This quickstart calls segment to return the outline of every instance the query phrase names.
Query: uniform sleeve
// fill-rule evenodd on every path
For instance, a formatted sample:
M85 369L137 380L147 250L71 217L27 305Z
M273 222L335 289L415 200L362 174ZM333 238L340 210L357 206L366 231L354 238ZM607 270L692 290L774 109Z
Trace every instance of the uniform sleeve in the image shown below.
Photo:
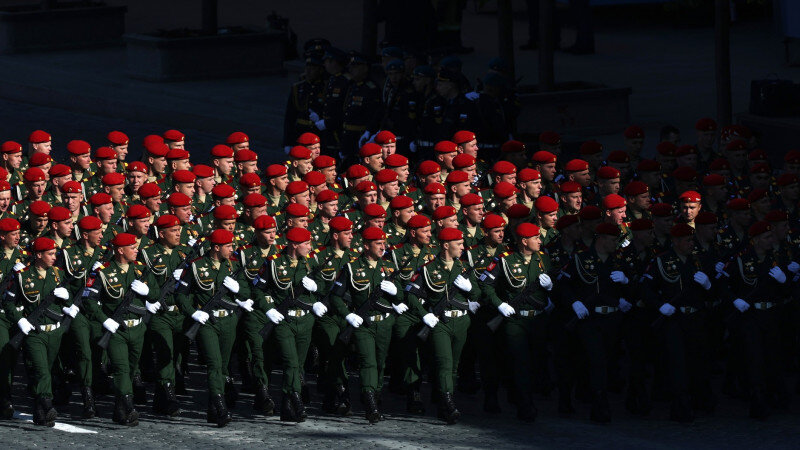
M239 284L239 291L236 295L237 298L244 299L249 299L253 294L251 288L251 284L246 275L246 268L242 268L239 272L235 279ZM238 263L242 265L242 262Z
M102 295L100 291L102 289L101 285L102 281L99 276L99 272L95 272L93 277L88 279L86 290L81 294L85 296L83 304L85 314L90 320L103 323L108 317L103 313L102 309L98 303L100 300Z
M410 281L406 285L404 290L407 304L407 306L421 316L424 316L428 312L424 307L419 299L425 297L425 291L422 285L422 272L425 267L421 267L412 277Z
M503 282L497 278L500 276L500 265L502 262L500 258L495 258L492 262L480 276L478 279L478 284L483 295L483 299L482 306L491 305L496 308L504 302L499 297L497 293L497 283Z
M192 272L193 264L191 264L187 269L183 271L175 296L175 302L184 315L191 316L196 310L192 301L192 289L194 285Z
M11 322L15 324L22 318L22 312L16 310L18 302L21 296L20 281L18 273L11 282L10 282L4 297L3 306L5 313L9 320Z
M350 272L350 265L348 264L342 271L338 278L333 283L330 300L332 306L340 317L346 317L350 312L350 311L344 299L349 286Z
M148 285L149 291L145 297L148 301L152 303L158 301L160 298L161 287L154 274L153 271L144 266L145 270L144 282Z

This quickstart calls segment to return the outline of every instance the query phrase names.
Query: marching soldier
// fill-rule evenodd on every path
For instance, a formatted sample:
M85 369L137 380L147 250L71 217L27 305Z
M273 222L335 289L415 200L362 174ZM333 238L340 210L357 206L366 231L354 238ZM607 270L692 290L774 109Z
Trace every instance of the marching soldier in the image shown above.
M14 367L17 359L17 351L7 343L15 331L13 323L4 309L0 316L0 417L7 419L13 417L14 409L11 403L11 391ZM28 257L28 253L18 247L20 236L20 224L16 219L6 217L0 220L0 240L2 244L2 253L0 253L0 268L5 280L9 280L15 266L19 269L25 266L24 262Z

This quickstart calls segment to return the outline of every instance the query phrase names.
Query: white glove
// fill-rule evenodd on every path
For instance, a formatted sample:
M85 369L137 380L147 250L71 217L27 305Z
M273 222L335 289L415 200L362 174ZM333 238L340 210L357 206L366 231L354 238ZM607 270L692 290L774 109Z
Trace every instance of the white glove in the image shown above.
M63 287L58 287L53 290L53 294L57 297L64 300L68 300L69 298L69 292Z
M183 273L183 269L175 269L177 270L173 271L173 278L177 281L181 279Z
M316 122L320 120L320 118L319 114L314 111L309 109L309 118L311 121L316 123Z
M316 283L311 279L307 277L303 277L302 280L302 284L304 288L310 292L316 292L318 287Z
M223 286L228 289L231 293L235 294L239 292L240 288L238 281L235 280L229 276L226 276L223 280Z
M611 280L616 283L619 283L624 285L628 284L629 280L623 272L619 271L612 271L610 275Z
M738 298L733 301L733 305L741 312L744 312L750 308L750 306L747 302L740 298Z
M408 310L408 306L407 305L403 303L398 303L400 304L392 304L393 309L394 309L397 314L401 315Z
M320 120L315 121L315 125L318 130L320 131L324 131L326 128L325 122L324 119L320 119Z
M192 238L188 240L187 245L190 247L194 247L197 241L197 239Z
M415 142L411 142L409 145L409 149L412 153L416 153L417 149L416 143Z
M71 307L66 307L62 308L62 312L65 314L71 316L69 317L75 318L79 310L78 306L74 305L69 306Z
M312 309L315 315L319 316L317 317L322 317L326 312L327 314L327 308L323 303L319 302L315 302L312 306Z
M505 317L508 317L514 314L515 314L515 312L514 308L509 305L508 303L504 302L497 306L498 311Z
M797 274L800 270L800 264L794 261L792 261L788 264L787 268L791 273Z
M16 323L23 334L28 335L30 331L34 331L34 326L25 318L23 317Z
M359 147L363 146L367 141L369 139L370 135L369 131L365 131L359 139L358 143Z
M386 280L382 280L380 286L381 290L388 294L394 297L397 293L397 289L395 285L391 282Z
M345 318L348 323L355 328L357 328L363 323L363 319L359 316L353 313L349 313Z
M119 327L119 323L110 318L107 318L102 324L105 329L112 333L116 333Z
M135 292L140 295L145 296L149 293L149 288L146 284L141 281L137 279L132 282L130 288Z
M25 268L26 267L23 263L19 262L18 262L13 266L13 270L16 272L19 272Z
M782 270L778 267L777 266L770 269L769 274L772 277L779 283L782 284L786 282L786 276Z
M547 304L544 309L547 312L553 311L552 310L556 307L548 296L548 300Z
M480 96L481 95L477 92L473 91L465 94L465 97L470 100L473 101L477 100Z
M540 286L544 288L545 290L549 291L553 288L553 284L551 279L549 275L542 273L544 274L540 274L538 278Z
M425 324L431 328L433 328L438 324L439 320L434 314L430 313L424 315L422 319Z
M471 282L466 278L462 275L460 274L455 278L454 282L455 286L465 292L470 292L472 288Z
M708 277L704 272L700 271L694 273L694 281L701 285L705 290L707 290L711 289L711 283Z
M626 300L627 299L621 297L619 300L619 308L622 312L626 313L627 312L632 308L632 304Z
M99 267L101 267L103 262L97 261L93 264L91 271L97 271Z
M481 306L480 303L471 301L468 301L468 307L470 312L474 314L476 313L476 312L480 307Z
M284 320L284 316L275 309L273 308L266 312L266 316L274 323L277 324Z
M151 303L146 301L145 304L146 309L152 314L156 314L157 312L161 307L161 306L160 302L156 301L157 302Z
M722 262L717 262L715 265L715 271L718 273L722 273L724 272L725 264Z
M620 245L620 247L625 248L630 245L631 241L629 239L625 239Z
M208 321L209 317L208 313L205 312L201 310L196 310L190 317L201 324L205 324Z
M578 318L581 319L588 317L589 313L588 309L585 306L581 301L577 301L573 302L572 307Z
M659 309L660 313L666 316L670 316L675 313L676 310L675 307L668 303L663 303Z
M253 304L254 304L253 300L249 299L248 299L244 301L236 300L235 301L241 308L248 312L252 312L253 310Z

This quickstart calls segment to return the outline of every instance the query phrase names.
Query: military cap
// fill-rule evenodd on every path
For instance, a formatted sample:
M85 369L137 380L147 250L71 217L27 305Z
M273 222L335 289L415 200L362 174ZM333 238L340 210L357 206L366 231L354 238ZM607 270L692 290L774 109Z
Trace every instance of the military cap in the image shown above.
M67 149L70 154L75 155L81 155L90 153L91 147L89 143L85 141L81 140L72 140L67 143Z
M420 176L425 176L441 172L441 168L438 163L433 161L427 160L420 163L417 172Z
M565 171L570 172L577 172L589 169L589 165L586 161L579 159L573 159L568 162L565 166Z
M663 141L656 145L656 150L660 155L665 156L672 156L672 157L676 156L677 151L677 147L674 143L667 141Z
M490 213L485 215L481 225L482 228L488 230L495 228L502 228L507 225L505 221L501 215Z
M699 202L701 201L701 196L698 192L691 190L683 192L679 197L679 200L684 203Z
M316 202L319 204L326 203L332 201L338 201L339 195L338 193L330 189L326 189L316 194Z
M740 198L735 198L728 201L725 207L730 210L741 211L746 211L750 209L750 202L748 199Z
M456 209L452 206L448 205L444 205L439 207L434 211L433 216L433 220L442 220L449 217L455 216L457 213Z
M248 173L242 175L239 180L239 185L247 187L256 187L262 185L261 179L257 173Z
M768 197L768 191L765 189L755 189L748 195L747 199L751 204L755 202L763 199L767 197Z
M155 224L158 228L164 229L169 228L176 226L180 226L181 225L180 221L177 216L170 214L163 214L156 219Z
M289 203L285 208L286 214L293 217L307 217L309 214L309 208L301 204L297 203Z
M439 231L437 237L440 242L449 241L460 240L464 238L462 231L457 228L444 228Z
M371 142L366 142L359 150L359 156L363 158L364 157L369 157L375 155L381 154L382 150L381 146L375 143Z
M225 229L215 229L210 235L210 240L212 245L225 245L233 242L234 237L233 233Z
M474 132L465 130L460 130L455 133L452 138L452 141L459 145L460 145L476 140L476 136Z
M350 51L348 55L348 62L350 65L363 64L369 64L369 60L368 60L367 56L360 52L356 51Z
M307 183L310 186L318 186L326 184L326 177L321 172L317 171L310 171L303 176L303 181Z
M216 144L218 145L213 146L211 150L211 154L213 158L228 158L234 156L234 151L230 146L221 144Z
M446 190L444 186L440 183L432 182L434 183L430 183L423 188L424 193L429 195L446 194Z
M399 59L395 59L388 62L385 67L385 72L403 72L405 68L404 60Z
M517 203L508 208L506 213L509 218L519 219L526 218L531 215L531 209L524 205L525 204Z
M507 182L498 182L493 188L493 193L497 198L505 199L513 196L520 191L512 184Z
M517 182L525 182L539 180L541 176L539 171L529 168L524 168L520 170L517 176Z
M45 181L46 179L44 171L38 168L34 167L30 167L24 173L23 177L26 182L30 182Z
M267 178L272 178L282 176L287 174L287 166L280 164L272 164L267 167L265 174Z
M185 140L185 135L178 130L171 129L164 132L162 136L165 141L172 141L176 142Z
M466 172L459 170L455 170L450 172L446 178L446 183L450 184L454 184L458 183L467 182L469 181L469 176Z
M67 208L60 206L54 206L48 211L47 215L49 220L56 222L68 219L71 217L71 213Z
M577 214L565 214L556 221L555 227L559 232L566 228L574 224L578 223L580 219Z
M473 193L468 193L460 198L460 206L465 207L476 205L483 204L483 200L480 195Z
M235 220L238 218L238 214L236 210L233 206L229 205L220 205L215 207L213 211L213 215L216 220Z
M331 232L340 232L350 230L353 228L353 222L345 217L343 216L336 216L330 220L328 224Z
M668 203L656 203L651 205L650 210L651 214L655 217L668 217L673 215L673 206Z
M14 141L7 141L3 143L1 148L0 146L0 152L7 154L11 154L21 152L23 151L22 145Z
M257 193L251 193L246 195L243 199L243 205L246 207L260 207L265 206L267 202L267 198L261 194Z
M684 156L692 154L697 155L698 151L696 147L692 145L682 145L676 148L675 155L677 157Z
M78 221L78 225L81 231L88 231L97 230L102 228L102 221L98 217L94 216L85 216Z
M52 162L53 161L52 157L48 154L43 152L36 152L30 157L29 162L30 166L41 166Z
M413 201L410 197L403 195L398 195L391 200L389 205L392 210L399 210L407 208L413 207Z
M542 164L555 163L557 159L557 156L550 152L542 150L535 152L532 158L533 161L538 164Z
M738 138L743 140L747 140L751 138L752 134L751 130L747 127L742 125L730 125L722 128L720 135L721 141L729 141L733 138Z
M143 199L145 199L160 196L162 192L161 188L155 183L149 182L151 183L146 183L141 186L138 191L139 196Z
M226 139L226 144L233 145L242 143L249 142L249 138L247 134L237 131L230 134Z
M589 140L591 141L586 141L582 143L579 149L579 154L586 156L595 154L602 153L603 149L602 144L594 140Z
M627 196L634 196L649 192L649 187L646 183L636 180L638 181L633 181L627 184L624 189L624 194Z
M129 137L125 133L118 131L112 131L107 134L107 140L113 145L127 145L129 142Z
M131 172L139 172L147 174L145 173L149 172L147 167L143 162L139 161L132 161L128 163L126 168L126 172L130 173Z
M305 132L298 137L296 141L298 145L308 146L320 143L320 139L318 135L310 132Z
M386 210L380 205L376 203L365 205L364 209L364 213L367 217L372 218L381 218L386 217Z
M165 156L167 160L173 161L176 160L180 160L189 159L190 155L188 151L184 149L178 148L174 148L169 150Z
M796 175L792 173L782 173L777 179L776 182L778 186L782 187L786 186L800 182L800 178Z
M732 168L729 161L724 158L716 158L711 162L709 166L709 170L720 171L727 170L731 170Z
M631 125L624 130L624 137L629 139L644 138L644 130L640 126L636 125Z
M444 140L437 142L434 146L434 151L437 153L441 153L445 154L450 153L457 152L457 144L451 141Z
M426 216L422 214L418 214L411 217L406 224L409 229L413 229L426 227L431 225L431 220Z
M598 224L595 228L595 234L600 235L606 235L615 237L619 236L621 232L619 226L612 223L605 222Z
M654 224L652 220L644 218L634 219L631 223L629 228L633 231L645 231L650 230L654 228Z
M539 142L544 144L551 145L559 145L561 142L561 136L557 132L553 131L545 131L540 133L538 139Z
M344 51L334 47L330 47L325 50L324 56L323 54L323 59L331 59L344 63L347 59L347 55Z
M366 180L365 181L361 181L356 187L356 191L360 193L365 193L373 191L377 191L377 186L372 181Z
M502 144L500 149L502 153L509 153L524 152L526 149L525 145L523 142L515 140L509 140Z
M297 160L301 160L310 159L312 156L311 150L305 146L298 145L291 148L289 154L290 157Z
M7 180L3 179L1 180L0 181L0 192L9 191L11 190L11 186L9 182ZM62 191L64 191L63 186L62 187Z
M692 236L695 232L694 228L689 225L685 223L677 223L670 228L670 236L675 237L683 237Z
M99 160L113 160L117 159L117 154L114 150L109 147L99 147L95 152L94 159Z
M28 139L30 143L42 143L51 141L52 139L50 134L42 130L36 130L29 134L29 139Z
M16 231L21 229L21 224L17 220L13 218L8 217L6 218L0 219L0 232L5 233ZM91 217L90 215L86 217Z
M206 178L214 176L214 169L210 166L201 164L197 164L192 167L192 172L196 178Z
M688 166L679 166L672 172L672 176L677 180L687 182L692 182L697 181L698 175L696 170Z
M0 181L7 181L9 177L9 172L4 168L0 167Z
M507 161L501 161L496 162L491 169L492 173L499 175L510 174L514 174L518 171L515 165Z
M365 177L369 175L369 170L364 166L360 164L356 164L349 166L346 172L346 177L349 179L356 179Z
M254 151L247 149L242 149L235 153L234 159L236 163L242 162L257 161L258 157Z
M150 146L146 147L147 152L154 157L164 157L168 154L170 149L167 145L163 143L159 144L155 143Z
M230 198L235 196L236 190L231 186L225 183L221 183L214 186L212 190L212 195L217 198Z
M749 171L750 174L756 174L763 173L767 174L771 173L770 166L764 163L759 163L752 166Z
M119 247L128 246L136 244L136 238L133 234L127 233L119 233L111 241L114 246Z
M39 252L51 250L55 249L56 246L55 241L47 237L40 237L35 239L32 246L34 251Z
M698 131L715 131L717 128L717 123L713 119L709 118L700 118L695 124L695 129Z
M800 150L789 150L784 156L784 162L790 164L800 164Z
M476 165L476 158L473 156L466 153L462 153L457 155L457 156L453 158L452 163L455 169L462 169Z
M563 181L559 186L559 190L563 193L572 193L581 192L581 185L574 181Z
M66 176L71 174L71 170L70 167L64 164L55 164L50 168L48 172L51 178L56 177ZM4 179L1 175L0 179Z
M335 167L336 161L334 158L327 155L320 155L315 158L312 162L313 167L317 170L330 167Z
M265 230L278 227L275 220L271 215L264 214L255 219L253 223L255 230Z
M396 136L391 131L387 130L382 130L376 134L375 139L375 143L379 145L383 145L391 143L396 143Z
M626 203L625 199L617 194L608 194L602 199L603 208L608 210L625 207Z
M781 222L788 221L789 219L787 212L783 210L775 209L777 210L772 210L768 212L765 216L765 220L769 222Z
M106 174L102 177L101 181L104 186L123 185L125 182L125 177L122 173L113 172Z
M718 221L717 215L712 212L706 211L701 211L695 219L695 224L700 225L716 225Z
M364 240L382 240L386 239L386 235L384 231L380 228L376 227L369 227L362 231L362 236Z
M535 200L534 205L535 209L539 212L544 214L553 212L558 210L558 202L551 197L547 196L540 196Z
M582 208L578 213L579 218L584 221L598 220L602 217L602 212L599 207L592 205L587 205Z
M433 68L429 65L421 65L414 68L413 73L414 76L432 78L435 76L435 72Z
M734 140L728 143L725 148L726 151L743 151L747 150L747 144L744 140L738 139L739 140Z
M540 234L540 230L538 226L534 224L525 222L518 225L515 230L516 234L521 238L529 238L537 236Z
M149 218L152 214L150 210L145 206L141 204L134 204L127 209L126 216L130 219L136 219Z
M61 187L61 191L64 193L82 193L82 185L77 181L71 180L64 183Z
M394 170L388 169L382 169L375 174L374 178L376 183L382 184L397 181L399 175Z
M630 157L628 153L624 151L620 150L616 150L611 152L610 152L607 158L608 162L621 163L630 163Z
M710 174L703 177L702 184L707 187L714 186L721 186L725 184L725 179L722 175L716 174Z
M401 167L405 166L409 164L408 158L402 155L396 153L391 155L384 159L384 164L388 167L394 168Z
M169 206L174 207L183 207L191 205L191 198L184 194L179 192L172 192L167 198L167 202Z
M661 163L655 160L649 159L642 159L638 164L636 168L637 172L653 172L661 170Z
M764 220L756 222L748 228L748 233L751 238L755 237L772 230L772 225L768 222Z

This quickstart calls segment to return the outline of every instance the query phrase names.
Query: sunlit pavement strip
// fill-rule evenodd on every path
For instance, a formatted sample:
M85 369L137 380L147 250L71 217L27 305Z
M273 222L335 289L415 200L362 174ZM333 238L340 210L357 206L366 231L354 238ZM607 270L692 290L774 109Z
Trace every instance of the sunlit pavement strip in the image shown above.
M97 431L90 430L67 424L60 423L56 422L53 428L57 430L71 433L86 434L96 434ZM32 415L19 412L15 410L13 418L19 420L33 424Z

